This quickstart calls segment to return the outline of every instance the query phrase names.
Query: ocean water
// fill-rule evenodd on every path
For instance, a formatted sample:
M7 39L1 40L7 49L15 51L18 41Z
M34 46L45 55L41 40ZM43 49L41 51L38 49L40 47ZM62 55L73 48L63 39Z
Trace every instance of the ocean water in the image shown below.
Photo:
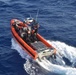
M76 75L76 0L0 0L0 75ZM16 18L22 21L26 18L32 16L30 17L36 18L37 12L39 9L38 17L37 19L40 25L39 32L45 39L57 49L60 54L59 56L57 53L57 58L55 63L51 62L51 68L50 72L46 70L40 66L34 61L30 58L28 54L22 50L20 46L16 43L12 36L10 26L10 20L14 18Z

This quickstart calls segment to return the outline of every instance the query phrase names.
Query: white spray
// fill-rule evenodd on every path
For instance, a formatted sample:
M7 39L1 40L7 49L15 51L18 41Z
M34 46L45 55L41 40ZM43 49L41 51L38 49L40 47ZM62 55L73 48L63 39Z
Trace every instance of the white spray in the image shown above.
M76 68L74 68L74 66L76 62L76 48L71 46L69 46L62 42L56 41L50 41L48 40L49 43L54 46L57 50L57 55L56 64L54 64L51 62L49 63L48 61L49 65L49 68L51 72L56 73L62 75L76 75ZM42 72L44 71L46 71L40 67L40 66L35 63L36 62L32 60L32 62L30 62L30 57L27 53L26 55L26 51L25 53L23 49L22 51L22 48L13 40L15 39L10 40L12 41L12 48L18 51L22 58L24 58L26 61L24 65L24 68L29 75L48 75L44 73L46 72ZM66 65L65 61L61 58L64 57L68 59L72 64L71 66ZM44 66L47 67L45 65L41 63L43 67ZM41 71L42 69L43 71Z

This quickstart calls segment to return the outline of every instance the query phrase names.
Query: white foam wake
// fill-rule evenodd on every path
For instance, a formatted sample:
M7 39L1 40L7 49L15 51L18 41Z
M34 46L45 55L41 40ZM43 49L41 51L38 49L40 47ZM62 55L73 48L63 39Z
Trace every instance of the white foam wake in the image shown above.
M56 73L62 75L76 75L76 68L74 68L76 61L76 48L71 46L69 46L66 44L62 42L56 41L49 41L48 39L48 42L54 46L57 50L57 57L55 61L51 61L51 63L48 62L48 64L52 67L49 67L51 72ZM24 68L29 75L47 75L48 72L44 69L41 67L36 63L32 60L30 60L30 58L28 54L27 55L25 51L24 53L24 49L23 51L22 48L13 40L15 39L10 40L12 41L12 48L18 51L22 58L24 58L26 61L24 65ZM63 56L64 57L67 59L68 59L71 64L72 65L67 65L65 60L63 60ZM46 66L44 65L42 64L42 66Z
M63 58L64 57L67 58L73 65L71 66L74 66L74 63L76 63L76 48L71 46L68 46L67 44L57 41L51 41L53 42L47 41L54 46L57 50L57 52L61 54Z

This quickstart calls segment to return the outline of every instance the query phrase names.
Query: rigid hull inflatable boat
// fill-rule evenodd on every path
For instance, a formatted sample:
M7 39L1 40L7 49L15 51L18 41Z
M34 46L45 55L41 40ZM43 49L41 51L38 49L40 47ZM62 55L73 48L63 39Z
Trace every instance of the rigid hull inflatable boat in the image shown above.
M11 31L14 38L17 42L23 48L24 51L26 51L30 57L30 56L39 63L39 62L42 62L42 60L44 60L44 57L46 59L46 57L51 57L51 56L54 56L54 59L56 54L56 49L51 45L39 33L36 33L36 35L35 35L37 40L36 41L34 40L34 41L28 43L29 42L21 37L21 33L19 32L21 30L16 28L16 24L19 24L20 26L23 26L23 27L28 27L29 25L27 25L27 23L25 23L19 20L21 20L13 19L11 20ZM32 33L31 35L33 34L33 30L31 30L31 33ZM26 38L26 34L24 38ZM26 33L26 32L25 32ZM32 36L31 37L32 37Z

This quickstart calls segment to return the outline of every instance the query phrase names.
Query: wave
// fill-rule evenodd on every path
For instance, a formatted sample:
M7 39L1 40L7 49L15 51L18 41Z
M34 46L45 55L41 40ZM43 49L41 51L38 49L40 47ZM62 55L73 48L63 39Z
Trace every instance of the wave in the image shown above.
M26 72L30 75L50 75L52 72L53 74L52 75L75 75L76 73L76 67L75 69L76 64L75 66L76 60L76 48L68 45L63 42L57 41L53 41L47 40L48 42L54 46L57 50L57 57L54 62L52 59L50 65L52 67L48 67L50 68L50 72L45 70L45 69L40 66L33 60L31 58L27 53L26 55L26 51L25 53L23 49L22 51L22 48L13 40L15 39L10 40L12 41L12 49L13 49L17 50L22 58L25 59L24 68ZM45 66L44 64L43 66Z

